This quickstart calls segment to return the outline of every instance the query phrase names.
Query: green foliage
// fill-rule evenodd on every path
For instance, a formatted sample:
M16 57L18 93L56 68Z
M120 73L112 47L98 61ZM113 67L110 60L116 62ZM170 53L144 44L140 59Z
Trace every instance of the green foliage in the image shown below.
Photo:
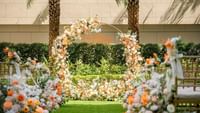
M101 60L100 68L99 66L100 74L106 74L110 73L110 65L109 61L108 61L103 58Z
M124 45L120 44L115 44L117 45L112 45L111 48L111 57L112 59L111 60L112 64L124 65L125 64L124 49Z
M198 55L196 56L200 55L200 44L189 43L185 43L180 40L179 42L178 40L177 47L180 53L184 54L185 55Z
M40 43L26 44L20 44L4 43L0 43L0 61L2 61L5 55L2 50L4 49L2 48L9 47L11 49L15 50L20 56L22 60L26 60L29 57L39 59L37 60L41 61L45 60L43 59L44 57L48 58L48 46L45 44Z
M146 59L147 58L153 57L153 53L159 54L161 50L160 49L159 45L157 44L144 44L146 45L142 45L141 52L142 56Z
M75 64L71 63L69 63L70 71L72 75L96 75L111 74L123 74L126 70L127 69L126 66L122 65L116 65L112 64L107 60L103 58L102 58L100 62L100 64L98 64L99 66L92 64L85 64L80 60L78 60Z
M69 46L68 51L70 56L69 57L70 62L74 63L79 60L80 60L85 64L93 64L98 65L100 62L102 58L109 59L110 59L111 55L110 45L109 47L109 45L97 44L79 43L74 43Z
M123 74L104 74L102 75L84 75L86 76L80 75L76 75L72 77L72 81L75 83L77 83L77 81L82 80L90 82L95 79L98 79L103 80L101 79L108 80L121 80L123 76L121 75Z
M31 44L18 44L14 46L15 49L19 54L22 58L22 59L27 60L25 59L29 57L39 59L37 60L41 61L45 60L42 58L44 57L48 58L48 48L46 44L38 43L35 43Z
M74 70L73 74L76 75L83 75L94 74L98 74L98 70L94 65L84 64L83 64L81 60L79 60L75 63L74 67L75 66L74 68L73 66Z

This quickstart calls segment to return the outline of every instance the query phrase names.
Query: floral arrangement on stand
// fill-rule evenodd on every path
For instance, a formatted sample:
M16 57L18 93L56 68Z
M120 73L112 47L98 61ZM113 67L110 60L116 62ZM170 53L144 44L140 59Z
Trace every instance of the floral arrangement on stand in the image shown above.
M175 83L174 82L176 76L179 77L183 77L182 68L179 59L182 56L178 54L178 50L176 48L176 41L180 39L178 38L171 38L173 39L168 39L165 44L166 49L167 47L167 52L164 57L165 59L163 63L160 63L160 61L156 54L153 54L154 58L152 58L146 59L146 62L144 66L145 68L142 73L141 71L142 82L136 86L134 86L134 89L126 92L124 99L124 103L123 106L127 109L126 113L136 113L134 112L141 113L175 113L175 107L173 104L174 87L173 87ZM164 65L169 63L170 67L171 68L168 67L165 71L160 74L160 73L155 72L154 66L157 65ZM149 73L150 70L150 78L148 79L145 78L143 74L147 72Z
M90 32L99 32L101 31L100 26L101 25L97 17L96 18L80 19L70 26L69 28L65 27L64 33L60 36L59 36L55 39L54 44L52 48L53 64L55 66L56 74L60 79L61 81L67 96L74 95L70 92L73 91L73 86L70 73L68 69L68 65L66 62L68 58L68 54L69 55L67 51L68 46L74 41L76 40L80 40L81 39L81 35Z
M3 111L6 113L48 113L57 108L64 102L64 97L62 88L61 84L57 78L50 76L50 72L48 67L43 63L38 62L34 59L29 58L26 63L21 63L20 58L17 54L17 53L13 51L8 48L4 48L4 52L7 56L7 60L9 64L14 65L14 66L16 70L17 71L11 70L10 75L7 76L8 84L4 85L5 90L7 91L1 92L1 96L3 95L5 96L3 104Z

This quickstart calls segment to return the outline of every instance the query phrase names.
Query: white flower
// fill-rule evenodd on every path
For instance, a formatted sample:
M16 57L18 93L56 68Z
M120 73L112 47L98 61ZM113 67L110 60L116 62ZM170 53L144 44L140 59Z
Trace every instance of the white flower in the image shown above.
M168 112L173 113L175 112L175 108L173 104L169 104L167 107Z
M136 94L134 99L134 103L139 103L140 102L140 98L139 94Z
M156 105L152 105L150 108L150 110L154 111L158 110L158 106Z
M168 93L168 89L166 87L163 92L166 96Z
M19 104L15 104L14 106L13 104L12 110L16 113L20 110L21 106Z
M154 112L147 110L149 111L145 111L144 113L152 113Z
M49 111L48 110L44 110L43 113L49 113Z
M127 108L127 104L125 102L123 105L123 108Z
M125 113L133 113L131 112L133 111L129 110Z
M57 103L55 106L56 109L60 108L60 107Z
M5 113L17 113L13 110L10 110Z

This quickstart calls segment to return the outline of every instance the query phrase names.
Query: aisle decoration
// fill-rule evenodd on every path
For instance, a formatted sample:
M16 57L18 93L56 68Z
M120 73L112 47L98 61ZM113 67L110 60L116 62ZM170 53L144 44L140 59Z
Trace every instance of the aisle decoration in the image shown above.
M153 54L154 58L149 58L147 59L144 67L146 67L146 72L148 71L149 72L150 70L150 79L147 79L143 78L142 82L133 89L125 93L124 102L123 106L127 109L126 113L136 113L134 112L141 113L175 113L175 106L173 105L174 85L175 76L183 78L182 69L179 59L182 56L178 54L178 50L176 48L176 41L180 39L178 38L171 38L173 39L168 39L165 44L166 49L167 47L167 52L164 57L165 58L163 63L158 63L159 59L155 53ZM164 65L168 64L170 65L164 72L160 73L155 72L155 64L158 65ZM143 73L140 74L144 75Z
M1 96L5 96L4 100L0 101L4 101L3 106L3 111L6 113L19 113L17 112L24 113L48 113L53 110L60 107L59 106L64 102L64 97L61 85L58 78L57 78L50 76L50 72L48 67L43 63L38 62L34 59L29 58L26 63L22 63L17 53L13 51L8 48L5 48L4 51L7 56L7 63L11 65L14 65L14 69L10 69L10 75L7 76L8 84L4 85L5 90L7 91L2 92Z

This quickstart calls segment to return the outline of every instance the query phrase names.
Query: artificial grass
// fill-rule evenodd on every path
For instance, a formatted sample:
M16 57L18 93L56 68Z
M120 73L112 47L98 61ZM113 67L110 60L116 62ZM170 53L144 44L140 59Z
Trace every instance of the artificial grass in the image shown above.
M104 101L70 101L68 102L60 108L52 113L122 113L126 110L123 109L121 104L120 103L120 102Z

